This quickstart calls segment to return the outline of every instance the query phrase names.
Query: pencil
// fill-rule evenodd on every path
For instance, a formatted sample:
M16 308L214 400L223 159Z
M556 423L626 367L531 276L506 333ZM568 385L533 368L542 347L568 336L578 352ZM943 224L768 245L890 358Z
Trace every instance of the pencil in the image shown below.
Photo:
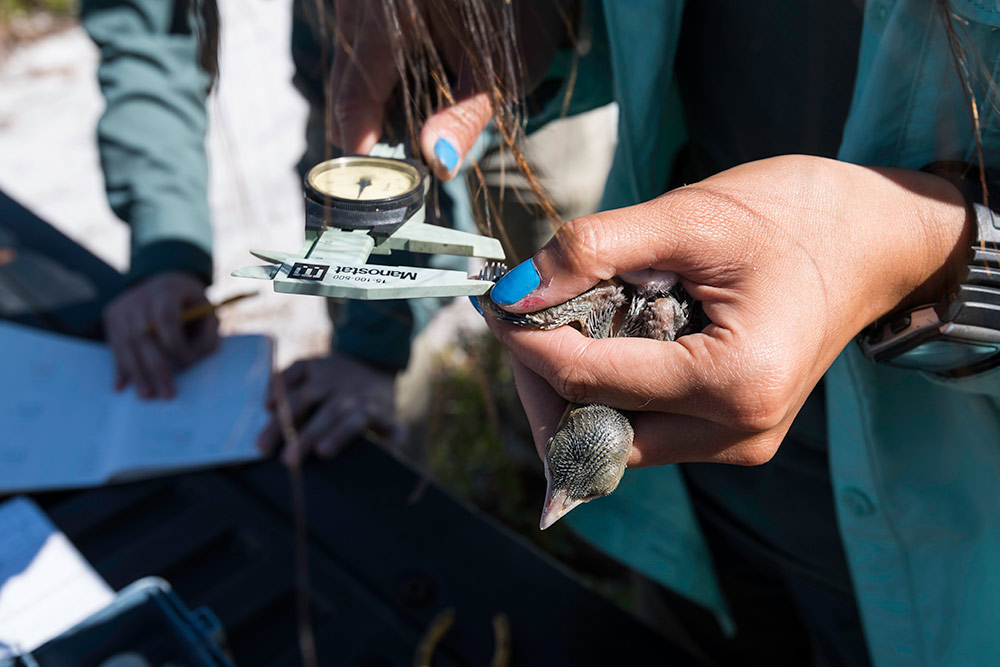
M213 314L221 308L241 300L251 297L256 296L258 292L250 292L236 295L228 298L216 304L207 302L184 309L181 313L180 318L182 324L188 324L207 317ZM152 322L148 322L146 334L151 335L156 333L156 325Z

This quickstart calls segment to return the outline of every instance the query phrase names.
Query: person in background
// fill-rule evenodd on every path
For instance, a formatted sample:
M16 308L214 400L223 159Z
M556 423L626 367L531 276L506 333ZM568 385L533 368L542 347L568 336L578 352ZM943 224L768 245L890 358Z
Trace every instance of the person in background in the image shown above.
M203 302L212 277L211 217L207 198L206 99L218 74L219 14L214 0L82 0L81 23L101 51L98 79L107 104L96 132L108 197L113 210L131 228L131 260L126 290L105 308L105 333L114 356L118 389L134 385L140 397L169 399L174 393L173 373L210 353L218 341L218 320L213 316L185 326L180 318L184 310ZM276 412L276 390L273 382L266 403L273 417L258 436L260 450L280 453L286 464L300 461L311 452L330 457L359 434L371 430L391 444L398 444L403 434L395 419L395 378L408 364L411 341L438 307L440 299L330 303L335 331L329 356L297 361L281 375L293 415L298 415L299 450L285 444ZM327 98L324 90L334 54L312 0L294 0L291 50L296 69L294 83L310 105L306 152L298 166L300 175L319 162L341 153L326 137ZM467 203L456 216L452 201L467 202L467 191L456 182L443 189L428 210L429 222L452 223L469 230L473 225ZM391 261L460 269L463 259L396 252Z
M81 5L82 24L101 49L99 80L107 105L98 127L98 140L108 199L113 211L131 227L131 259L125 289L104 311L104 330L114 358L117 389L133 385L141 398L170 398L174 393L174 370L195 362L213 350L218 340L218 323L214 315L187 326L181 324L182 310L206 302L205 289L212 279L211 227L207 195L208 166L204 145L207 122L204 103L216 72L206 70L197 36L179 2L129 3L85 0Z

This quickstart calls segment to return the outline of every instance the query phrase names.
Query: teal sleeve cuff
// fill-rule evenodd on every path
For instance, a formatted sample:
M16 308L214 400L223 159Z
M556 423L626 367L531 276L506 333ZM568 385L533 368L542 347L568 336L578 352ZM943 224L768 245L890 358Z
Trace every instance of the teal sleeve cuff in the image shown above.
M334 328L333 348L383 370L396 372L404 370L409 363L412 342L426 325L445 300L440 298L421 298L415 299L373 300L347 300L340 309ZM372 256L369 261L374 264L409 266L435 266L452 268L458 258L449 256L437 256L398 251L389 256Z
M334 349L382 370L398 372L406 368L409 361L411 343L414 332L414 320L411 305L407 300L388 300L384 301L348 301L344 306L335 327Z
M131 267L126 279L127 284L133 284L156 274L175 271L181 271L197 275L206 285L212 282L212 255L194 244L184 241L168 240L148 244L133 254Z
M125 210L131 229L131 264L128 276L130 282L161 272L182 270L197 274L208 284L212 281L213 272L211 224L206 198L197 197L187 198L161 193L154 201L147 198L131 202Z

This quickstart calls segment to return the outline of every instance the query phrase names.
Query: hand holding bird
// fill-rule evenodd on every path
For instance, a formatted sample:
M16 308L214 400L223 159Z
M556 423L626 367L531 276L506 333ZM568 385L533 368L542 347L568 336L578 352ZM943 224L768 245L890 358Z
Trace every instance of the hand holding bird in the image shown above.
M496 282L491 298L507 315L487 318L492 330L511 352L518 389L541 455L567 414L566 405L605 405L630 414L634 437L626 464L631 467L702 461L758 466L771 459L806 397L835 359L867 324L899 307L933 301L944 292L955 271L963 266L967 234L964 204L957 190L942 179L915 171L863 167L810 156L783 156L746 164L635 206L577 219L565 224L541 251ZM566 325L543 331L503 322L513 316L544 311L614 277L646 270L676 272L686 293L702 307L710 325L678 340L625 337L591 338Z
M498 319L525 327L547 330L566 325L575 326L584 336L595 338L631 336L671 342L688 328L690 311L689 301L675 274L645 271L628 276L628 281L616 279L605 281L580 295L560 304L531 313L512 314L495 305L489 295L479 297L480 309ZM545 444L544 466L547 488L540 524L543 530L580 504L609 494L616 488L624 473L632 446L633 432L629 415L606 405L578 405L569 403L555 433Z

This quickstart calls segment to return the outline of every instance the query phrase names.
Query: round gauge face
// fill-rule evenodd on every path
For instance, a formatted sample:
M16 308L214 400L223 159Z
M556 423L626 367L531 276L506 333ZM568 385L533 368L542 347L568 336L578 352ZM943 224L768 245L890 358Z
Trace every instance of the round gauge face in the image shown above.
M414 166L406 162L394 159L357 156L349 156L324 162L313 168L308 175L308 183L322 194L344 200L369 201L392 199L408 193L422 185L421 175Z

